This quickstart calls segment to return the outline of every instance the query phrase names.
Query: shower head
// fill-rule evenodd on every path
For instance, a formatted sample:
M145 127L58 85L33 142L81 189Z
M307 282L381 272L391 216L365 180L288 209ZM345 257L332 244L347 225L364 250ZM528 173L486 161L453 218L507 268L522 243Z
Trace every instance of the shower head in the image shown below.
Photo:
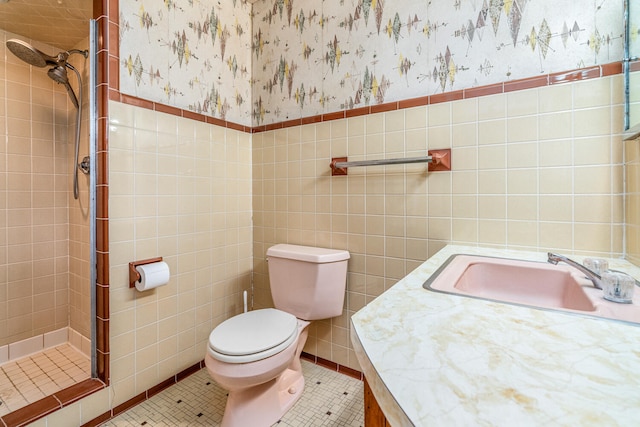
M48 75L51 79L60 84L68 84L68 77L66 69L63 65L57 65L48 70Z
M78 74L76 69L71 65L65 62L64 65L57 65L48 70L48 76L53 80L59 84L63 84L65 87L73 104L77 108L79 108L79 103L74 91L69 82L66 67L74 71Z
M59 84L64 84L74 106L79 109L78 100L69 82L67 74L67 68L73 70L77 75L79 83L81 84L80 76L76 69L70 64L66 62L70 55L75 53L83 55L86 59L88 56L88 51L84 50L73 49L69 51L61 51L55 57L45 54L24 41L17 39L11 39L6 42L7 48L20 59L33 66L40 67L52 66L47 73L50 78Z
M38 67L44 67L48 65L54 65L58 64L58 59L45 54L24 41L17 39L11 39L6 42L7 48L16 56L20 59L29 64Z

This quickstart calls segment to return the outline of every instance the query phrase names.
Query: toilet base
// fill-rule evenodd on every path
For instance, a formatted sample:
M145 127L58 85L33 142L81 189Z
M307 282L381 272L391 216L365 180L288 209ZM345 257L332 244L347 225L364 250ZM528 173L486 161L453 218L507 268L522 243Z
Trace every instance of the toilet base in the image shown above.
M301 371L286 369L280 376L268 382L252 388L229 392L221 427L244 427L249 426L258 427L262 426L269 427L278 421L298 400L301 396L304 388L304 378Z

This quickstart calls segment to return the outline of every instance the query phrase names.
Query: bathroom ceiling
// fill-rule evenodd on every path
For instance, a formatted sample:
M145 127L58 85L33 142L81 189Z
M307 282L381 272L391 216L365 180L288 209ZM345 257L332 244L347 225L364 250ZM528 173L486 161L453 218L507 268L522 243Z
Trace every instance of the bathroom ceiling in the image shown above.
M68 50L89 36L89 21L92 17L93 0L8 0L0 0L0 29L13 33L29 40L42 42L60 49Z

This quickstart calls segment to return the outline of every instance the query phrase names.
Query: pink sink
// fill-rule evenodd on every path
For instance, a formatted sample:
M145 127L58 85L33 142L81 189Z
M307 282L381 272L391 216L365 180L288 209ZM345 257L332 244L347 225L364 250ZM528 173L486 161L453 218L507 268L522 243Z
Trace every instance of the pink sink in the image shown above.
M589 280L578 270L567 265L553 265L548 263L466 255L454 255L424 284L425 288L436 291L535 307L568 311L575 311L600 317L640 323L640 307L635 300L633 304L619 304L608 302L602 298L602 291L595 288Z
M455 282L444 283L439 280L438 285L443 286L443 291L452 286L453 292L464 293L484 298L550 308L560 308L584 311L595 311L595 307L583 289L583 285L590 285L589 281L563 268L549 264L510 260L493 260L489 258L479 260L469 260L469 262L459 263L464 268Z

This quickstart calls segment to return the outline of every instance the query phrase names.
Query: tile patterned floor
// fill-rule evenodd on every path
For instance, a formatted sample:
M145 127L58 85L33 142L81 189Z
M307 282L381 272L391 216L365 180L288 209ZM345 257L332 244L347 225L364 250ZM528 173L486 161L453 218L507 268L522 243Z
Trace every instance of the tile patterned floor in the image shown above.
M217 385L209 376L205 368L194 374L146 401L136 406L105 423L101 427L134 427L145 426L154 427L219 426L226 402L226 392ZM363 383L358 380L303 360L302 362L305 379L305 389L300 399L294 406L274 427L304 427L308 426L341 427L364 427L363 400Z
M69 344L63 344L26 357L10 361L0 365L0 416L25 406L55 392L82 381L90 377L91 373L90 359L75 348Z

